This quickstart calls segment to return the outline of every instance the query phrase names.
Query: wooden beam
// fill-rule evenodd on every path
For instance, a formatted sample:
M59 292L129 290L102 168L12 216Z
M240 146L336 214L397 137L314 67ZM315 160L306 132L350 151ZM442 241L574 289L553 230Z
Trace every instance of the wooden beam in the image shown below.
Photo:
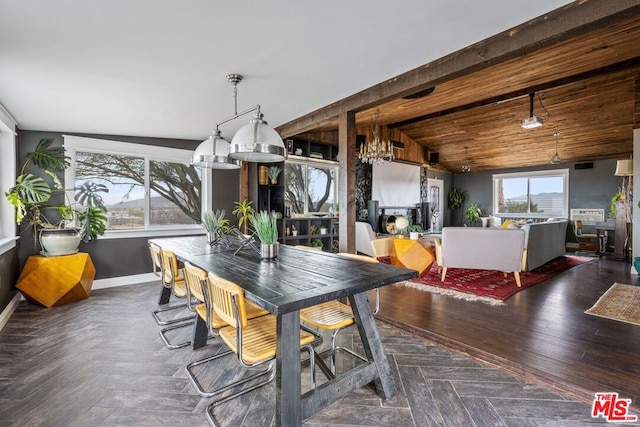
M328 121L347 111L358 112L425 89L462 76L587 33L594 30L628 18L640 12L640 0L619 0L615 1L592 0L588 1L575 2L453 53L336 102L278 127L277 131L285 138L314 129L321 123Z
M339 250L342 252L355 253L355 229L356 209L355 194L356 190L355 173L356 151L356 137L355 112L345 112L340 114L339 119L338 144L339 178L338 198L340 211L339 212L340 227L339 228Z
M638 74L635 79L635 88L634 105L633 118L634 116L633 123L633 129L640 129L640 74Z

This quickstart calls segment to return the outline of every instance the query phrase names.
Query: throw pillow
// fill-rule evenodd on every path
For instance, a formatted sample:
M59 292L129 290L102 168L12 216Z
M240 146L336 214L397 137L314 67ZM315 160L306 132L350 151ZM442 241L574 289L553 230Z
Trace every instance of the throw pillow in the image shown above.
M509 220L502 221L501 228L509 228L510 225L515 225L515 223Z

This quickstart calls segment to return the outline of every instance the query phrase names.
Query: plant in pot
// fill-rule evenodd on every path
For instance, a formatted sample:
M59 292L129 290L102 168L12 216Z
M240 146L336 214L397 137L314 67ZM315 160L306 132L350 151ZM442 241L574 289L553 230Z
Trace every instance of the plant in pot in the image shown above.
M469 225L474 225L479 221L482 214L482 212L477 203L473 203L471 204L470 204L466 211L466 217L469 223Z
M268 169L268 176L270 180L271 184L277 184L277 180L279 175L282 171L282 168L281 168L277 166L270 166Z
M422 226L418 224L412 224L408 229L410 235L410 239L413 240L418 240L423 230Z
M55 172L60 172L70 166L69 158L65 156L63 147L51 147L53 140L49 138L42 138L33 152L28 153L16 179L15 185L7 190L5 197L16 209L16 223L20 225L26 219L34 232L34 252L38 236L46 255L62 255L76 252L79 241L90 242L106 232L108 220L103 200L99 193L108 191L107 186L89 181L74 189L74 202L70 200L67 192ZM43 176L38 176L27 172L27 166L31 163L43 172ZM59 192L67 203L57 204L51 202L51 196ZM60 219L54 222L45 215L45 211L54 211Z
M267 259L276 258L278 255L278 238L277 217L275 212L259 211L251 218L251 223L261 243L260 252L262 258Z
M205 212L202 219L202 224L207 232L207 240L210 245L217 243L223 237L231 232L231 228L229 224L229 220L225 218L225 210L217 210L214 212Z
M235 206L234 211L233 209L232 214L238 216L238 225L241 229L243 234L248 235L248 226L251 222L255 213L255 209L251 206L253 202L246 199L238 202L234 202Z
M448 206L452 211L452 215L460 209L464 202L465 198L464 191L454 187L448 194ZM460 215L460 222L462 222L462 218Z

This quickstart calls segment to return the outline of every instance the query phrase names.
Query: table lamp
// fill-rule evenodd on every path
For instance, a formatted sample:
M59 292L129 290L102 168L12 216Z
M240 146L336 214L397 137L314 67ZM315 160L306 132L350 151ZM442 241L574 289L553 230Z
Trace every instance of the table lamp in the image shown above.
M405 230L409 227L409 222L407 218L402 216L398 216L395 221L395 225L397 230L399 234L404 234Z

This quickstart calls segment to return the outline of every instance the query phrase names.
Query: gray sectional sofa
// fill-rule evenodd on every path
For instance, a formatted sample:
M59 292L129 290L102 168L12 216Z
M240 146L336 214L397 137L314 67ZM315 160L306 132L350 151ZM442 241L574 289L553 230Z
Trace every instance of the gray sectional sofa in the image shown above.
M545 222L526 224L520 228L525 231L525 248L526 254L523 261L523 271L530 271L557 257L565 255L566 251L566 233L568 222L567 220L555 220Z

